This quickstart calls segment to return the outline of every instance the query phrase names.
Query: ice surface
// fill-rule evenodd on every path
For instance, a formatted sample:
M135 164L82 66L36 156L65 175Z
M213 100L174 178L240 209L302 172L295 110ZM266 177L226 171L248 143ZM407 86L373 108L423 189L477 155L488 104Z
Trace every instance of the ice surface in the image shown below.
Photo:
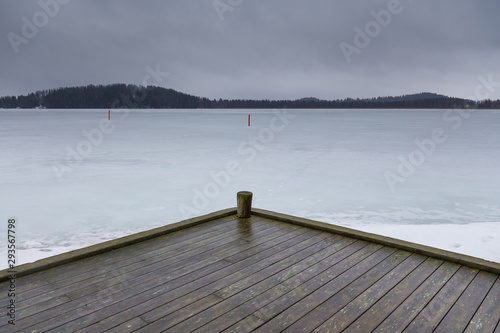
M4 226L0 231L0 269L7 266L6 219L17 218L18 260L23 263L191 217L234 206L237 190L254 191L254 206L408 240L500 262L500 149L500 111L395 110L112 110L111 122L107 123L107 110L0 110L0 218ZM251 114L252 126L247 126L247 114ZM411 164L403 167L401 159Z

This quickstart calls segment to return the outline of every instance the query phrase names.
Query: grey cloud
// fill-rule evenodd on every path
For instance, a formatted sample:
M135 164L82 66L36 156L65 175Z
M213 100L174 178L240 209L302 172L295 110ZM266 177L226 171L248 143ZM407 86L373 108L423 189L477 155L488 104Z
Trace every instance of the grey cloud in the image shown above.
M353 54L351 63L347 62L339 45L343 42L354 44L355 26L364 29L367 23L375 19L370 12L384 10L392 0L358 1L245 0L224 14L224 21L220 20L211 0L175 1L123 1L73 0L59 7L59 11L26 45L21 44L19 54L14 52L7 37L8 32L21 33L23 16L31 19L41 8L37 2L3 1L0 7L0 95L22 94L41 89L90 84L104 84L118 82L140 84L147 73L146 67L159 65L171 74L161 85L194 94L214 98L298 98L311 95L324 98L367 97L429 91L462 97L470 95L477 83L477 76L491 73L500 80L498 60L500 48L498 36L500 4L492 0L470 2L465 0L417 1L401 0L402 12L391 17L391 22L357 54ZM41 0L45 3L57 0Z

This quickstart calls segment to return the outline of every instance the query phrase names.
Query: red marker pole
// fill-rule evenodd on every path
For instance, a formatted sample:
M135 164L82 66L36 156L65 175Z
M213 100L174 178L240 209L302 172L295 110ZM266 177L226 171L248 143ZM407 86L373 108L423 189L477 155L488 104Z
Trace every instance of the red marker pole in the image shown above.
M108 110L108 122L110 119L110 110Z
M248 125L250 128L250 113L248 116Z

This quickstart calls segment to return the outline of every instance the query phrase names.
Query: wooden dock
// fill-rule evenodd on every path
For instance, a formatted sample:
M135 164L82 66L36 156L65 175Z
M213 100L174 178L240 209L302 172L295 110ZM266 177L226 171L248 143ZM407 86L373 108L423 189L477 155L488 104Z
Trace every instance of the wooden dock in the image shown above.
M21 266L17 268L15 326L7 324L8 317L2 315L0 332L299 332L500 332L500 264L397 240L253 208L251 218L238 218L234 208L215 213ZM3 313L8 305L9 273L0 271L0 291Z

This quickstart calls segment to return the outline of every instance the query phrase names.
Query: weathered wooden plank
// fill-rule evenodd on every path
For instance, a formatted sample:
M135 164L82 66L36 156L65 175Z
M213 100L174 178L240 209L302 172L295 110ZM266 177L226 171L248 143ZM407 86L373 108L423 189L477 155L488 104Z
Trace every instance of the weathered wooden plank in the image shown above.
M311 274L319 274L323 270L330 267L339 259L338 252L357 241L353 239L348 239L341 236L333 235L323 241L315 245L313 251L320 250L300 261L296 261L292 265L278 272L278 264L274 265L256 273L244 279L232 284L227 287L216 292L216 295L224 299L227 299L241 292L251 290L255 293L258 290L267 290L276 282L280 283L306 270ZM322 247L322 243L327 244L325 248ZM285 263L289 260L284 260L279 263ZM312 267L315 267L313 271Z
M102 293L97 297L93 295L79 299L77 303L71 303L69 308L74 308L79 304L90 303L93 307L94 311L80 311L78 318L65 316L68 318L65 323L51 323L58 328L68 326L85 330L84 328L97 322L101 319L100 312L111 306L116 306L118 301L124 301L119 305L125 305L120 309L124 311L127 309L127 300L131 302L128 306L132 306L138 303L145 301L146 298L141 299L140 293L145 292L141 289L137 289L135 293L137 296L130 296L131 293L121 290L111 291L113 294ZM226 262L218 262L212 267L208 267L194 272L187 277L181 277L156 288L154 292L147 293L150 297L154 297L155 292L166 292L177 287L177 286L186 284L186 280L195 280L203 276L219 270L230 265ZM100 330L93 328L87 331L92 332L104 332L117 325L112 325ZM163 283L162 278L159 278L158 283Z
M220 253L221 250L228 249L237 244L246 244L246 240L241 240L235 230L229 230L231 238L227 238L215 242L213 238L207 247L203 241L198 244L201 246L192 246L192 250L176 255L175 252L170 253L164 258L159 255L151 254L156 259L126 266L126 262L120 263L121 267L109 267L110 270L100 275L81 281L64 281L65 283L59 282L57 290L52 290L52 285L46 286L38 290L33 290L26 294L21 295L20 299L25 304L35 304L38 302L47 300L50 297L57 297L61 295L67 295L73 299L110 287L109 282L109 276L118 276L120 273L128 275L121 280L129 280L138 277L147 282L147 276L155 276L155 271L161 269L170 264L172 270L179 269L188 264L193 260L200 261L209 257L214 253ZM264 229L256 228L257 235L263 233L272 232L278 229ZM93 269L83 265L81 265L89 271ZM153 264L154 269L146 268ZM78 296L78 292L84 294ZM121 262L118 258L116 262ZM148 274L143 273L148 270ZM216 248L209 248L213 246Z
M392 288L391 281L386 281L387 285L391 285L391 289L385 289L386 294L375 302L377 303L372 306L352 323L344 332L365 332L373 330L417 288L444 262L433 258L429 258L414 270Z
M367 243L345 239L338 244L340 249L331 256L324 259L296 275L289 278L286 276L280 277L279 275L270 277L262 283L241 292L243 296L249 295L247 300L229 312L223 315L218 317L208 324L195 331L196 332L203 332L215 330L220 330L231 326L235 328L244 326L248 328L251 323L258 323L254 320L248 321L249 316L254 317L253 313L291 291L301 286L307 281L313 278L340 263L345 259L362 248L367 246ZM287 279L277 285L268 289L264 292L260 293L261 289L266 288L262 284L266 283L278 282L283 279ZM251 328L256 328L265 322L262 319L260 324ZM259 295L254 297L254 293ZM346 246L342 245L349 244Z
M143 281L141 285L141 289L133 288L124 290L121 288L108 288L105 290L101 290L100 296L105 291L104 299L106 299L106 304L100 302L100 306L104 306L108 303L112 303L117 302L137 294L140 294L135 298L141 298L141 293L150 294L152 298L160 291L165 292L171 289L169 285L158 285L161 281L163 276L158 279L150 280L154 283L151 285ZM80 304L92 303L94 298L99 298L94 295L89 295L88 297L84 297L63 307L54 308L54 311L64 312L68 312L76 307L80 307ZM48 314L43 313L33 317L32 320L41 321L40 316L43 320L43 316ZM284 238L298 235L290 232L282 237ZM185 284L185 279L176 279L182 285ZM196 257L192 260L194 264L200 264ZM299 234L307 232L307 229L301 228ZM269 243L266 247L271 247L272 240L265 243ZM117 276L122 283L124 276ZM234 253L229 248L227 255ZM246 243L249 248L255 245ZM229 266L229 263L224 263L224 267ZM220 258L216 258L217 261L223 260ZM173 287L178 287L179 283L178 283ZM77 322L80 322L80 319L76 319ZM128 305L132 307L133 303ZM177 271L172 273L174 274L178 272ZM212 272L208 274L214 274ZM148 289L148 287L153 289Z
M55 328L61 328L66 330L66 327L71 327L71 332L74 329L86 326L97 319L97 313L101 310L120 299L127 298L127 294L119 290L104 290L100 293L91 295L78 300L78 302L72 302L38 313L27 318L21 318L16 325L20 328L25 328L29 327L28 331L35 328L41 331L45 331ZM137 293L142 292L139 289Z
M307 229L301 228L290 228L290 226L279 226L279 232L285 237L274 240L267 242L268 247L276 246L282 242L288 241L292 239L296 236L298 236L308 231ZM225 260L232 263L236 263L261 252L263 248L260 246L255 246L245 251L235 251L232 255L225 258ZM259 242L254 244L259 244Z
M15 268L19 277L39 272L79 260L99 255L113 250L147 241L163 235L205 223L209 222L213 222L220 218L234 215L235 209L231 208L222 210L202 216L192 218L178 222L165 225L161 227L155 228L104 242L79 249L60 254L55 256L44 258L35 262L23 264ZM6 270L0 270L0 282L8 280L9 272Z
M225 329L236 323L240 320L244 320L245 317L261 308L295 288L300 287L305 282L313 278L330 267L341 260L331 260L332 257L328 257L311 267L313 269L307 269L276 286L263 293L262 297L256 296L258 297L250 298L254 295L249 295L247 302L241 301L239 307L236 299L234 303L235 306L233 310L221 316L219 316L208 324L193 332L201 332ZM240 294L244 295L248 292L246 290ZM265 295L266 293L273 296L270 297Z
M155 332L167 329L173 332L266 331L283 330L290 331L327 331L333 327L327 325L339 317L350 325L346 331L356 331L356 324L363 324L363 331L419 331L432 330L453 331L467 327L468 332L491 332L500 330L500 281L497 274L489 274L468 268L445 262L422 282L421 265L414 269L404 265L411 259L426 257L413 254L404 260L403 251L294 225L253 216L247 220L237 220L234 215L226 217L222 224L213 221L81 260L18 279L18 292L22 292L17 314L16 330L23 332L41 331L54 332L125 332L130 331ZM0 293L7 285L0 282ZM424 316L424 326L417 325ZM394 274L399 269L401 278ZM403 279L405 268L409 273Z
M23 294L28 292L33 289L41 287L50 283L46 278L29 275L16 278L16 288L19 295ZM10 285L10 281L0 282L0 295L6 295ZM0 298L0 307L4 308L3 307L7 305L9 301L4 298Z
M88 272L97 272L101 267L101 270L108 269L108 267L103 267L98 261L96 267L91 265L92 269L90 269L85 265L87 260L83 260L79 263L69 264L63 268L62 267L54 268L53 271L35 274L24 277L18 278L16 285L18 293L18 301L22 304L27 304L26 300L37 295L43 295L47 296L47 293L52 287L44 276L60 276L62 272L68 271L74 274L75 268ZM111 255L115 257L116 251L104 255ZM59 287L64 286L58 281L53 281L53 283L58 282ZM5 286L7 288L8 284L3 283L1 287ZM120 258L116 258L115 262L120 262ZM94 263L98 260L96 256L93 261ZM31 299L31 303L35 302ZM5 305L7 304L0 303L0 304ZM135 250L129 250L133 252ZM46 287L45 289L40 287ZM1 300L5 302L5 299Z
M188 243L192 244L204 238L205 235L209 235L233 225L237 221L234 216L229 216L219 220L209 222L190 228L177 231L140 243L133 245L133 248L129 247L121 248L119 252L125 254L127 259L131 259L142 256L147 253L158 249L165 248L165 243L170 243L171 247ZM35 275L42 276L46 276L53 282L66 279L81 274L79 267L83 264L87 264L94 265L97 261L102 268L109 264L114 264L116 257L116 253L110 253L115 251L108 252L67 264L63 267L59 266L51 269L54 274L48 274L44 272L35 273ZM176 240L171 243L170 240Z
M16 311L18 318L25 318L40 312L49 310L57 306L65 304L67 305L72 300L68 297L64 295L56 298L52 298L45 301L32 306L27 305L22 302L18 305L21 305Z
M83 296L63 306L53 309L54 312L63 313L73 308L76 308L91 301L93 303L100 302L103 306L111 301L115 301L124 296L127 289L135 287L138 294L142 289L147 290L155 287L160 284L169 282L169 287L174 288L175 286L182 285L193 279L198 278L204 274L206 275L219 270L229 265L229 263L221 261L216 261L207 266L207 262L196 263L191 266L205 266L196 270L197 267L190 267L184 271L180 270L173 273L165 270L165 275L155 275L151 279L142 281L140 277L133 279L126 279L126 274L122 275L118 275L114 278L110 278L110 280L97 291L95 291L91 294ZM30 315L33 315L40 311L37 305L28 307L20 318L24 318ZM188 270L195 270L187 278L185 275ZM50 308L45 308L44 311L50 311ZM54 299L50 298L48 302Z
M394 311L372 332L401 332L409 325L420 312L442 287L456 272L460 267L460 265L449 262L445 262L418 288Z
M456 273L443 287L412 322L405 330L404 332L431 332L437 327L439 323L477 274L479 270L463 266L456 272Z
M407 286L413 286L414 289L419 285L413 285L418 283L432 273L442 262L435 260L430 260L424 256L413 254L388 274L378 281L318 327L316 328L315 332L331 331L332 332L339 332L347 328L366 312L369 309L398 285L400 290ZM368 327L364 332L369 332Z
M204 318L197 315L208 307L217 306L223 299L213 294L207 296L194 302L183 308L173 312L163 317L155 316L159 318L153 322L154 324L149 325L146 330L139 330L138 333L161 331L164 332L191 332L200 325ZM189 327L188 323L195 325L193 328ZM150 320L146 319L148 322L152 322Z
M94 278L76 282L65 286L58 286L56 289L51 285L38 291L36 295L27 299L21 301L22 304L32 306L36 304L61 295L66 295L73 299L74 299L109 288L121 281L115 278L120 276L122 282L137 278L144 278L143 271L148 271L147 267L150 266L145 264L142 269L129 270L126 268L116 269ZM174 259L171 262L172 270L175 270L175 263L178 263L177 266L182 266L189 262L190 257L182 256L181 254L180 258L171 257ZM196 258L196 255L205 256L203 252L198 253L194 253L192 260L197 260L203 258ZM149 273L149 276L154 277L155 275L155 271ZM155 270L159 269L163 266L159 266L154 268ZM182 258L185 262L178 262ZM241 240L234 240L236 241L245 242Z
M132 248L128 247L113 251L108 252L101 255L51 269L47 271L34 274L26 277L37 279L53 283L57 283L60 289L66 285L93 278L96 283L100 280L96 277L100 274L105 276L110 271L116 270L132 263L134 258L145 259L150 258L156 254L152 251L141 256L131 256L131 253L137 252L140 246L147 244L138 244ZM18 297L18 301L24 301L35 296L40 295L47 296L47 292L49 292L51 287L48 283L44 283L39 286L30 290L20 290ZM176 242L163 243L163 252L173 247L177 247L185 242ZM189 234L188 230L183 230L179 232L186 232L187 242L192 243L188 238ZM213 237L217 237L217 230L213 233ZM105 265L111 259L112 265ZM18 284L21 286L23 281L22 277ZM235 222L233 218L226 223ZM154 239L149 244L153 245ZM177 253L173 252L172 257ZM78 277L74 280L75 275ZM213 224L214 228L217 225Z
M254 327L258 327L265 323L263 322L265 321L255 316L251 315L247 317L221 332L226 333L242 333L251 332Z
M370 270L324 302L287 328L284 332L311 332L331 317L335 313L341 309L357 297L382 278L390 274L395 278L399 275L407 274L410 266L408 264L404 265L399 265L404 261L412 254L410 252L399 250L394 253L375 266ZM421 260L414 263L415 267Z
M253 274L242 280L240 280L219 291L215 292L215 295L221 298L217 305L210 307L206 305L202 307L194 304L183 308L163 318L157 323L165 328L181 323L174 328L177 331L193 330L232 310L248 300L257 296L283 281L310 267L312 265L332 255L347 245L346 242L339 243L344 237L328 235L326 239L304 250L273 265ZM148 321L156 320L158 316L150 316L145 313L144 318ZM217 328L203 328L203 331L220 330L221 326L219 324ZM195 314L197 315L180 323L180 318L185 318ZM175 315L177 320L171 319Z
M329 244L323 240L330 238L330 234L321 233L316 236L298 244L296 244L301 246L295 246L298 251L289 252L288 254L280 257L277 260L273 258L269 265L262 266L263 268L249 274L239 275L235 274L222 280L224 284L218 283L205 291L217 294L216 291L234 283L248 276L255 276L257 273L272 267L272 269L280 270L290 266L295 262L299 261L315 253L320 249L324 248ZM197 303L193 304L193 308L189 305L194 295L189 294L176 301L176 305L179 309L176 311L170 311L173 309L158 308L143 315L142 317L149 322L162 318L161 321L157 321L158 328L164 329L182 321L182 325L169 329L172 331L184 331L187 329L191 330L195 328L196 324L186 319L190 316L204 309L204 308ZM202 322L204 317L195 319ZM218 303L223 300L220 296ZM186 328L185 324L192 327Z
M113 251L104 254L94 259L97 261L91 265L96 268L95 272L86 270L85 267L89 265L90 258L85 261L72 263L73 268L70 266L65 270L68 274L58 273L58 269L64 269L64 267L57 267L52 276L48 277L49 282L60 283L68 280L72 281L88 279L107 271L136 263L147 262L158 256L165 258L169 256L179 255L188 250L192 249L195 243L197 247L208 246L213 242L220 241L226 237L238 235L239 233L235 225L238 221L230 220L221 225L213 224L211 229L201 230L196 234L190 235L189 229L179 231L174 235L168 234L157 238L147 242L137 244L131 247L126 247ZM255 226L261 226L266 224L256 222Z
M16 322L16 332L23 333L42 332L46 332L53 329L57 328L57 332L75 332L78 327L72 324L68 323L70 320L82 317L84 315L88 316L99 309L93 308L92 305L87 305L80 308L72 310L63 314L53 313L51 315L47 315L41 318L41 321L31 321L21 320L18 322Z
M117 287L115 291L114 289L116 288L110 288L104 287L100 289L98 294L100 294L104 291L108 292L108 295L105 296L109 296L109 293L121 292L123 290ZM71 306L59 307L57 310L62 312L67 311L73 307L73 308L76 306L80 306L76 302L74 306L73 303L69 305ZM92 302L92 298L94 297L95 298L97 296L92 296L79 300L84 304L88 302ZM121 278L116 282L122 282L124 281L123 277L118 275L115 279L110 279L113 280L117 280L116 278ZM227 255L231 254L230 250L228 250ZM195 262L199 264L198 260L194 260ZM139 275L139 282L141 281L140 278L141 278ZM142 283L144 283L144 280L142 280ZM106 297L110 299L112 298L110 297ZM127 282L128 282L128 280L124 280ZM136 291L139 292L141 291Z
M412 279L407 283L416 282L421 275L430 274L429 270L434 269L437 264L426 262L426 257L416 254L412 254L401 263L394 268L364 291L357 296L342 307L336 307L336 311L324 322L320 326L316 326L314 332L321 332L325 331L338 332L343 330L365 313L368 309L393 288L417 270L418 273L415 279ZM367 328L364 332L371 332Z
M467 333L478 332L493 332L496 326L500 325L500 281L500 277L497 276L497 280L489 292L485 299L472 319L465 332ZM498 327L500 330L500 326Z
M112 328L108 330L108 333L121 333L134 332L138 329L143 327L147 325L147 323L137 316L136 318L135 318L116 327Z
M212 242L209 246L203 246L202 242L199 247L193 245L191 250L187 250L177 255L170 256L165 259L157 258L155 262L151 262L144 266L130 265L124 268L128 273L127 281L132 278L140 277L142 282L147 281L150 277L154 278L158 275L183 269L188 266L208 264L215 261L230 258L235 252L238 253L235 249L249 248L249 243L235 234L234 237L227 237L221 240ZM255 229L255 235L261 238L260 241L275 238L282 234L284 230L277 228ZM91 292L89 286L87 286L71 293L66 292L67 295L73 299L83 296ZM102 288L102 284L98 283L96 288ZM142 273L148 270L147 274Z
M435 332L439 333L464 331L467 326L484 299L497 278L497 275L485 272L479 272L478 274L450 310L436 328Z
M191 283L172 290L167 285L158 287L136 295L131 297L124 301L120 300L100 312L98 317L93 319L95 323L98 318L100 322L81 331L95 332L104 331L109 327L113 327L136 316L160 307L174 311L178 309L178 302L177 298L183 297L185 301L193 302L208 295L213 292L211 289L215 285L224 283L225 279L232 278L237 279L240 275L249 274L256 270L264 268L277 261L283 256L285 257L296 251L300 250L299 246L304 246L309 239L313 239L318 236L321 232L304 229L303 228L295 233L289 233L282 238L290 237L290 239L271 247L270 244L262 248L261 252L237 263L229 265L223 269L199 278ZM299 247L290 245L295 244L301 239L304 244L298 243Z
M339 270L328 271L308 281L301 286L283 296L279 299L257 311L255 315L267 321L264 325L256 329L255 332L266 332L281 331L289 326L344 287L396 251L392 248L383 247L377 244L369 244L369 245L343 261L347 265L338 265Z
M172 304L176 304L173 300L191 292L195 289L219 280L225 276L237 272L251 263L259 262L259 258L265 258L273 253L272 249L277 249L270 244L261 248L262 252L256 254L244 261L229 265L223 270L217 271L193 281L191 284L183 286L174 290L170 289L160 290L154 294L146 293L149 297L145 300L140 294L136 297L132 297L133 303L119 302L100 314L105 318L110 317L88 328L88 332L98 331L102 331L120 321L127 320L132 316L143 313L162 305L169 300ZM279 247L286 248L288 244L296 242L296 238L301 238L306 239L312 237L315 233L309 233L306 229L302 229L300 232L287 234L282 237ZM199 295L199 299L211 293L205 292ZM131 308L129 308L135 304L139 304Z

